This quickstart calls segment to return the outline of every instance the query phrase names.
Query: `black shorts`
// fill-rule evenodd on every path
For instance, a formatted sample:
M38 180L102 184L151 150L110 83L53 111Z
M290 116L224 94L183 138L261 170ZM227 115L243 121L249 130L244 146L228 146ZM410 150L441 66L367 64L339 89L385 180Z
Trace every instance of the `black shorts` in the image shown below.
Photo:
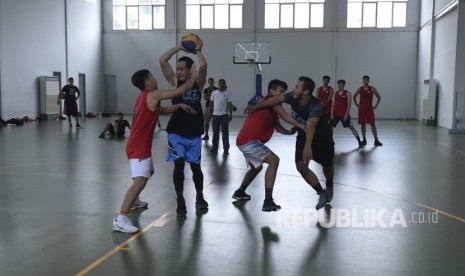
M334 117L334 119L329 121L329 123L332 127L336 127L339 122L340 121L341 121L344 128L350 127L352 124L351 125L351 120L350 115L349 115L347 120L345 121L344 122L343 117Z
M324 167L328 166L332 166L334 163L334 145L327 145L323 147L312 145L312 160L318 163L322 166ZM303 151L305 144L305 139L297 139L296 141L295 154L295 162L299 161L303 161Z

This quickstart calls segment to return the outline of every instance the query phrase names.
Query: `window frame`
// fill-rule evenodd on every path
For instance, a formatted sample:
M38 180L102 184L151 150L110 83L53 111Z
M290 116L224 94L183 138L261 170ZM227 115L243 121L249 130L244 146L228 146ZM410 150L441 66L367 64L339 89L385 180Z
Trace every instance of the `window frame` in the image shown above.
M398 29L407 28L408 4L408 0L347 0L346 28L351 29ZM391 12L389 24L384 24L379 20L380 18L379 13L380 15L379 4L390 4L390 12ZM365 15L370 5L374 5L374 19L371 19L374 21L374 25L368 25ZM405 24L401 26L397 24L396 10L397 12L404 11L405 16L401 21ZM354 14L349 14L350 10L351 11L350 6L352 6L358 10L357 15L353 9ZM403 7L397 10L396 7ZM356 7L357 4L361 7Z
M325 28L325 17L324 15L326 0L264 0L264 29L271 30L287 30L285 29L292 30L318 29ZM296 5L300 6L303 4L308 4L308 9L305 13L308 20L309 21L302 25L307 25L303 27L298 27L301 26L297 20L297 12ZM282 13L283 8L288 6L292 6L292 26L283 26L282 21L283 14ZM266 25L272 21L267 20L267 16L273 17L275 14L267 14L267 7L275 9L277 8L277 12L276 17L278 22L278 26L274 25ZM317 6L321 6L323 11L321 21L315 22L312 16L312 10ZM272 10L268 11L272 13Z
M186 30L220 30L243 29L243 10L244 0L222 0L218 3L216 3L216 0L199 0L197 1L192 1L193 3L187 3L190 1L186 1L185 8L186 6L186 11L185 26ZM217 11L217 6L227 6L227 14L228 18L226 27L222 24L217 26L217 23L222 23L219 21L217 21L218 16ZM212 10L213 15L211 21L212 24L207 26L203 27L204 17L203 13L204 11L203 7L210 7L211 5L213 12ZM233 18L231 15L233 5L235 8L240 7L241 15L240 21L240 26L236 26L232 24ZM193 9L198 15L195 19L196 21L199 20L199 22L195 22L189 21L188 14L191 14L191 12L187 12L188 9Z
M141 31L162 30L166 28L166 0L159 3L155 3L155 1L150 1L150 4L141 4L139 0L137 4L127 4L127 0L117 1L122 3L115 3L115 0L112 1L113 30L122 31ZM141 12L140 14L141 7L150 7L151 14L150 19L150 28L142 28L141 25ZM119 8L124 9L124 27L115 29L115 8ZM132 8L136 8L137 12L137 27L129 27L129 19L130 21L128 10ZM157 7L163 10L163 26L161 27L155 26L155 17L154 19L155 12L154 12ZM119 21L116 23L120 23Z

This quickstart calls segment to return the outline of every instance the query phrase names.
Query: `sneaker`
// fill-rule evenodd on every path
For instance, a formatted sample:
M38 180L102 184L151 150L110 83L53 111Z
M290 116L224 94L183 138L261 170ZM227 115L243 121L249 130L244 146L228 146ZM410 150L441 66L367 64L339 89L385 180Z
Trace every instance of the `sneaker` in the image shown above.
M229 155L229 152L230 151L226 150L223 152L223 155L226 155L224 156Z
M148 203L144 201L140 200L140 198L137 198L135 202L133 204L131 208L131 209L135 209L148 208Z
M69 127L72 128L74 126L71 124L69 124Z
M363 148L364 146L363 142L359 141L358 144L358 148Z
M105 138L105 134L103 133L102 133L97 137L100 138Z
M216 154L218 151L218 149L217 148L214 148L210 149L210 151L212 154Z
M207 141L209 140L209 136L207 135L206 135L201 139Z
M326 188L326 197L327 203L330 203L332 201L334 190L333 188Z
M318 193L319 197L319 198L318 202L316 206L316 210L318 210L322 208L326 203L328 203L327 197L326 195L326 191L322 193Z
M119 214L115 216L113 220L113 230L125 233L135 233L139 231L139 228L136 227L132 225L127 216Z
M382 146L383 145L377 138L374 143L374 144L377 148L377 146Z
M278 211L282 208L273 201L273 199L265 199L264 202L262 209L262 211L268 212L273 211Z
M204 195L199 195L201 196L197 196L196 199L195 207L198 209L208 209L208 201L207 203L203 196Z
M363 139L361 143L362 147L363 146L367 145L367 143L366 139Z
M182 197L177 199L177 207L176 212L178 217L185 217L187 213L187 211L184 198Z
M78 122L76 125L76 128L81 128L81 126Z
M244 191L242 191L238 189L238 190L235 191L232 197L233 199L240 200L250 200L251 198L251 196Z

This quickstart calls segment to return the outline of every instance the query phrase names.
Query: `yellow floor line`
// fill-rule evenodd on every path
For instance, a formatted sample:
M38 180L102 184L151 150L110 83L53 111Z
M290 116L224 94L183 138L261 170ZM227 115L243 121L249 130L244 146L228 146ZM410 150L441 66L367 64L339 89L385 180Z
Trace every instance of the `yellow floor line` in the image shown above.
M91 264L76 274L76 276L80 276L85 275L96 267L101 264L107 260L116 253L121 250L130 251L130 249L126 246L153 227L161 227L169 221L171 216L172 210L170 210L164 214L151 223L140 231L134 234L128 239L117 246L95 261Z

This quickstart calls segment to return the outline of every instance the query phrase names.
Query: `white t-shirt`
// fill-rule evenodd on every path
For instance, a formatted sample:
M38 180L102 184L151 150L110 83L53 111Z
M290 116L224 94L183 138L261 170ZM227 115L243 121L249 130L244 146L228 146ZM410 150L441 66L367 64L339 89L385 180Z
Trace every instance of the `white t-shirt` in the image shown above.
M214 90L212 93L211 97L211 101L214 102L213 111L213 115L219 116L222 115L228 114L228 103L231 103L232 101L230 92L227 90L221 92L218 90Z

